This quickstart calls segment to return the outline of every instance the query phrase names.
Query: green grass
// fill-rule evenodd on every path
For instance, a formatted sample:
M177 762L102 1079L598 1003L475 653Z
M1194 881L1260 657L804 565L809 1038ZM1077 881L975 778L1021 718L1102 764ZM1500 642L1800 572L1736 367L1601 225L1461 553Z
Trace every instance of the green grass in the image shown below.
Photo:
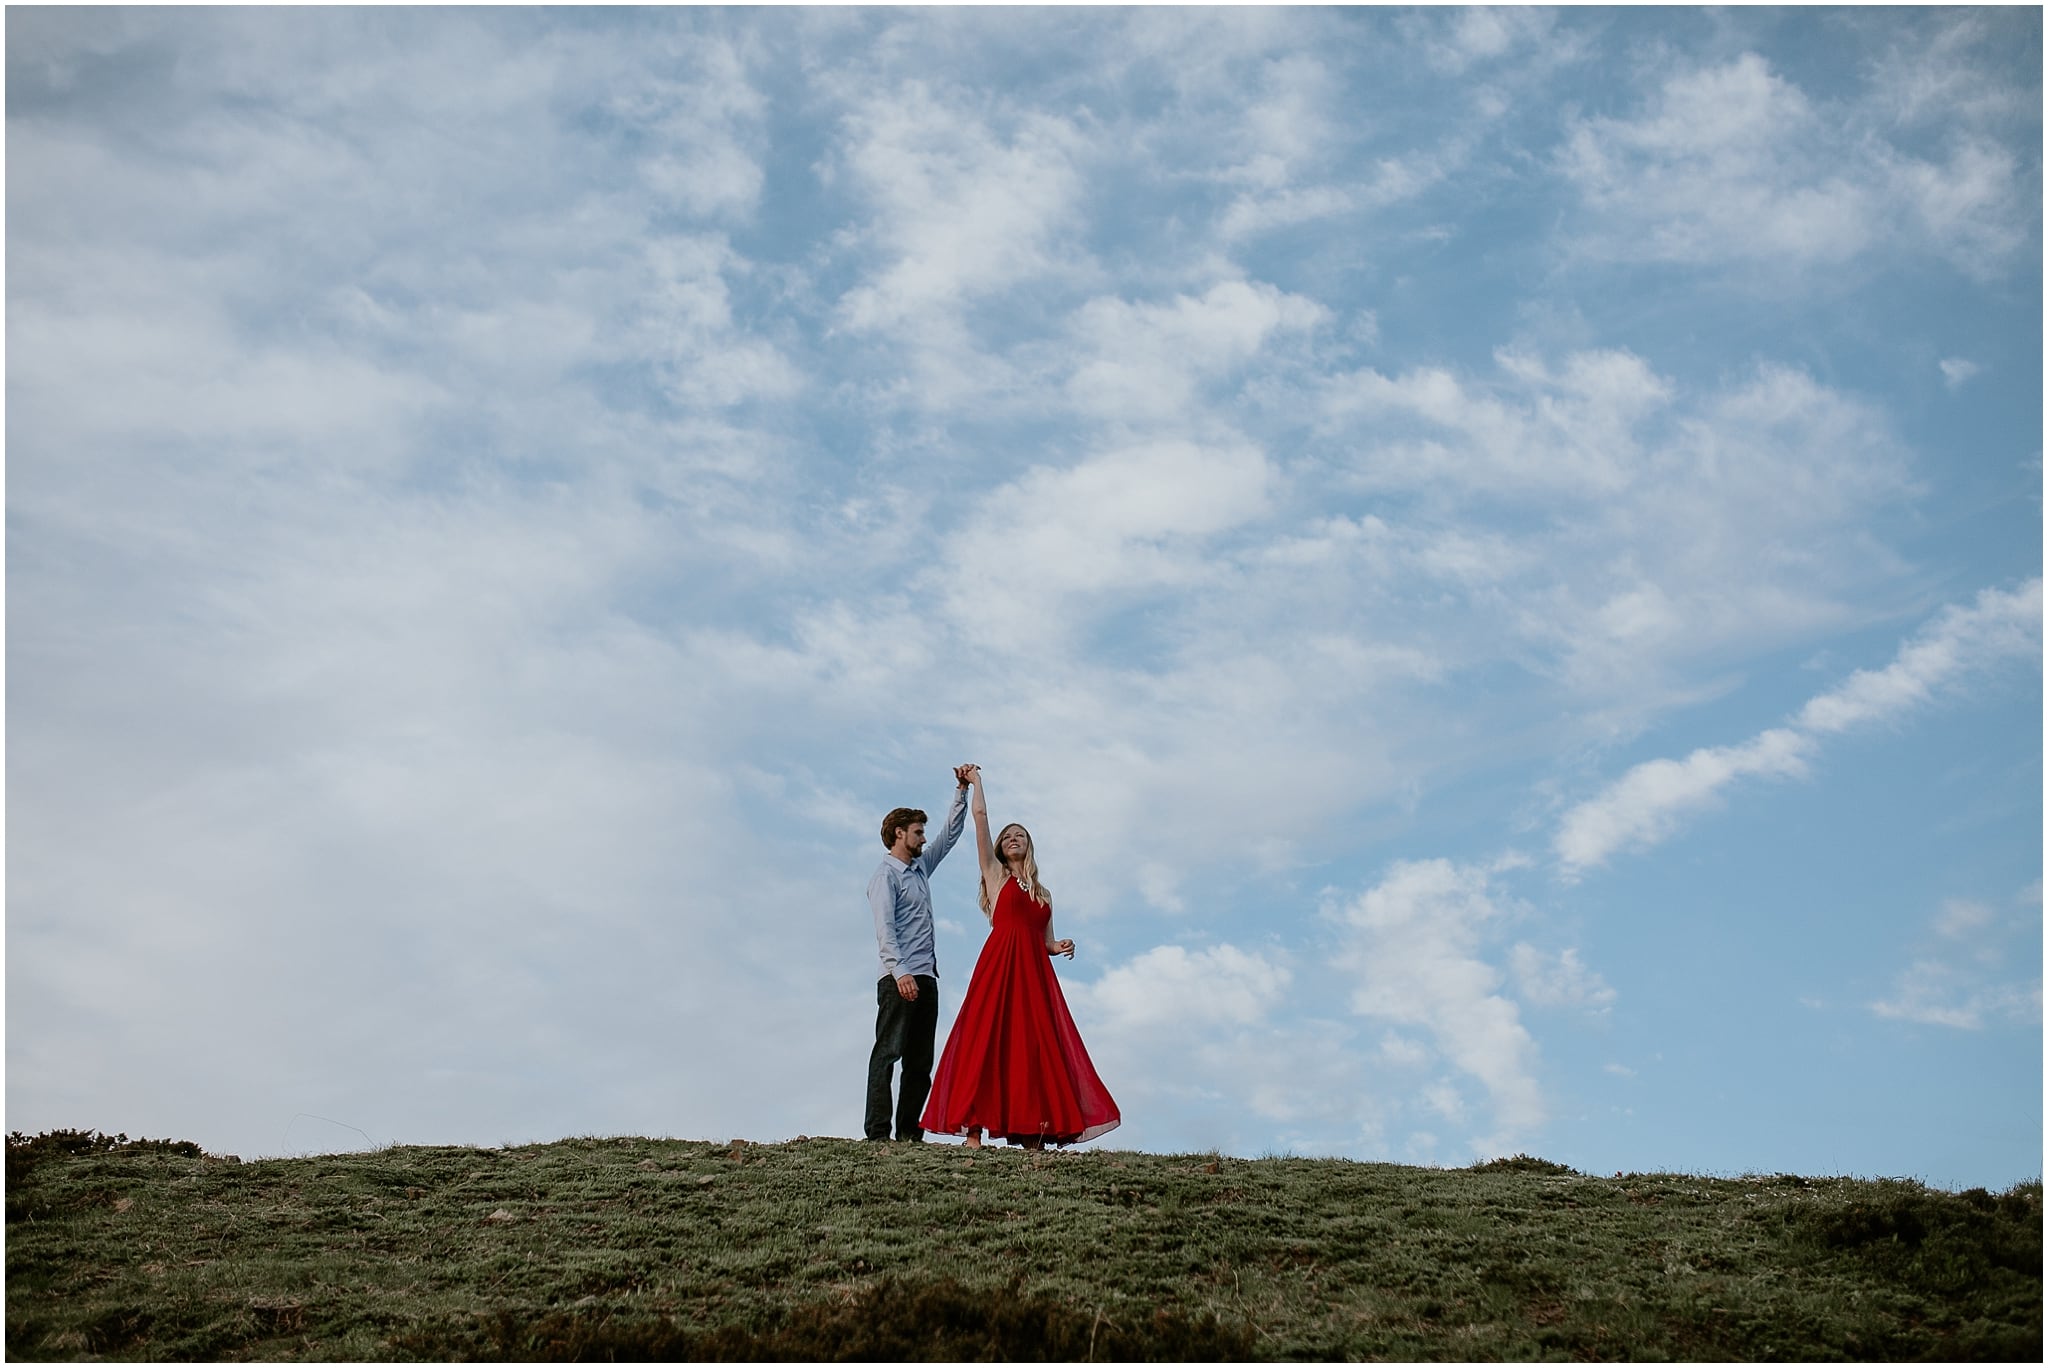
M7 1356L17 1359L827 1359L2040 1359L2042 1346L2041 1185L1954 1194L1899 1180L1583 1176L1531 1158L1447 1171L1332 1160L1153 1155L1100 1149L1061 1154L804 1139L780 1145L590 1138L506 1149L395 1147L371 1153L240 1163L197 1155L195 1147L61 1134L9 1139L7 1192Z

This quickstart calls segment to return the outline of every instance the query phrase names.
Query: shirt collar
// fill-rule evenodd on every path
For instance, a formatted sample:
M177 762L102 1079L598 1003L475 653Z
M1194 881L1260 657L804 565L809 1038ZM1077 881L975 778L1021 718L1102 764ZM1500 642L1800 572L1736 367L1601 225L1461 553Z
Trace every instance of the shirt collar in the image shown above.
M897 866L898 868L907 872L912 868L911 864L900 859L891 852L885 852L885 860Z

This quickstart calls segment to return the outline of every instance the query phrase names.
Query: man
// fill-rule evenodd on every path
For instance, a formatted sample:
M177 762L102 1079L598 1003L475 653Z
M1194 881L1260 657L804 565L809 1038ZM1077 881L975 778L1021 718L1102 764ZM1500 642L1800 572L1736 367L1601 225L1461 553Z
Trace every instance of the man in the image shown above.
M968 787L965 765L955 768L957 787L942 832L927 847L924 811L897 807L882 820L881 836L888 853L867 887L880 958L875 1045L870 1057L864 1138L877 1142L889 1139L892 1073L899 1059L902 1065L900 1096L895 1107L895 1139L922 1142L923 1134L919 1121L930 1087L938 1009L935 939L929 877L964 830Z

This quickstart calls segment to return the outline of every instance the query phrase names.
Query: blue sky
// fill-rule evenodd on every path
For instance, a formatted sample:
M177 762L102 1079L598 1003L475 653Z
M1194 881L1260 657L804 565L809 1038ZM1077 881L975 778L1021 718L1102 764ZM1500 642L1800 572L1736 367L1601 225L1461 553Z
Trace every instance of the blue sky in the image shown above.
M945 807L953 763L985 766L995 820L1030 824L1075 960L1060 967L1079 1024L1126 1118L1112 1145L1456 1163L1522 1150L1585 1168L1888 1174L1999 1187L2041 1171L2041 36L2038 10L63 10L7 12L7 1123L184 1137L248 1156L386 1143L508 1143L608 1133L763 1139L858 1132L874 954L862 895L890 806ZM944 1021L958 1005L980 938L965 851L936 877Z

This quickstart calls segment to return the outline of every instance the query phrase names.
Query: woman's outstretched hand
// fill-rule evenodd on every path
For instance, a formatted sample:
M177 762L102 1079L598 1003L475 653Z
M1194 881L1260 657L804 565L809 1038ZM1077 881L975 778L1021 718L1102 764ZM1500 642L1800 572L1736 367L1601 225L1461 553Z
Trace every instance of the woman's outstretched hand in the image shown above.
M1074 956L1075 950L1074 940L1068 939L1061 939L1054 942L1049 951L1050 955L1064 955L1071 960Z

